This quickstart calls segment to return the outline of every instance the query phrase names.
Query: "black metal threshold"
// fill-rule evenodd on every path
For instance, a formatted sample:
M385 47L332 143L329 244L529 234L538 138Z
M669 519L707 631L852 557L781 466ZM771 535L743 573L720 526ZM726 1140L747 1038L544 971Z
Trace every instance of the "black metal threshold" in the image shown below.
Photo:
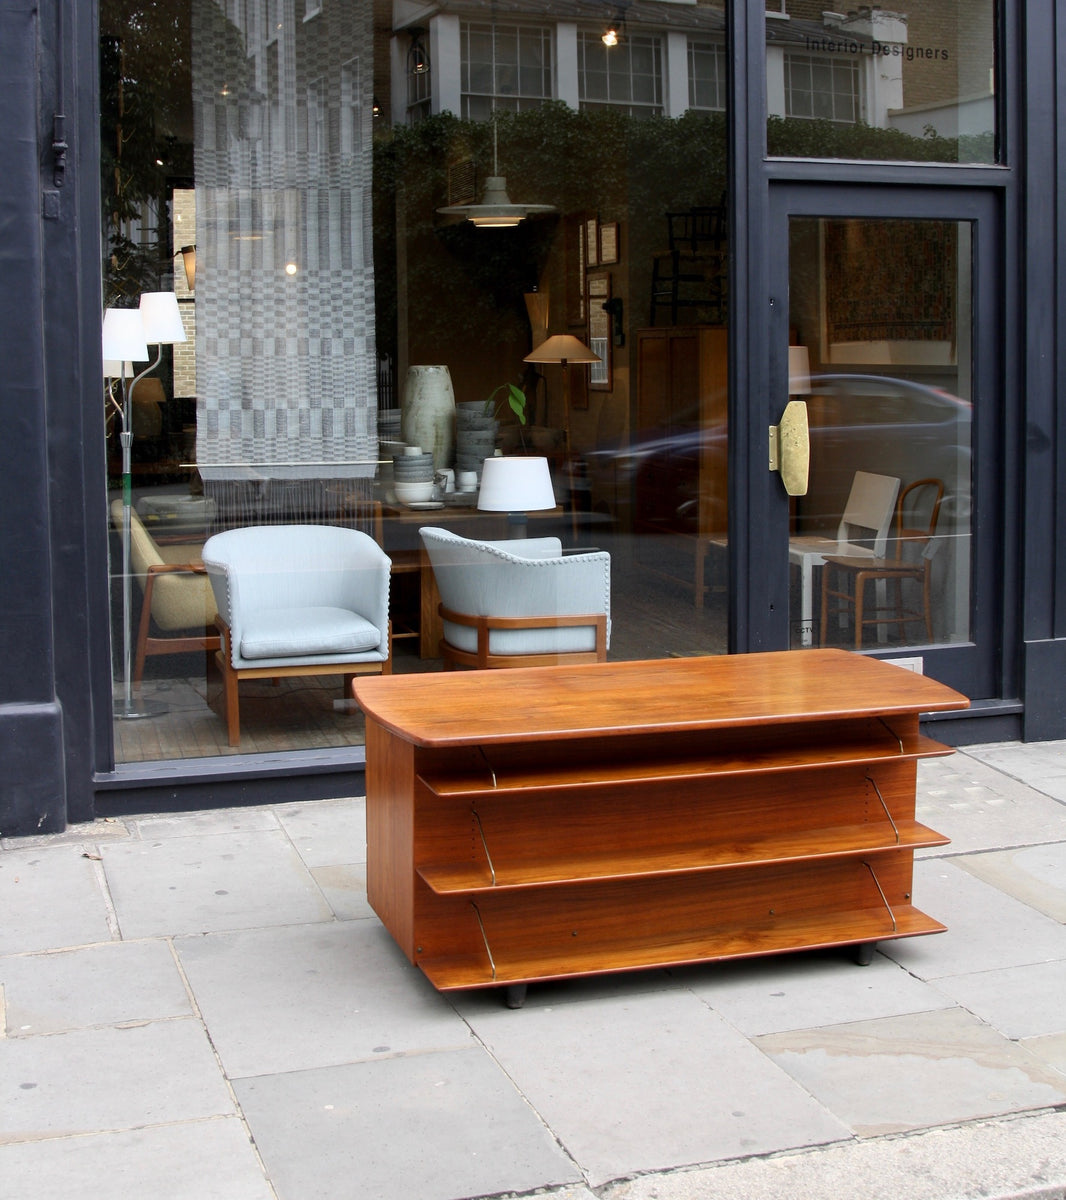
M201 759L181 759L120 765L113 771L94 776L94 812L99 817L258 805L359 796L365 794L365 747L361 745L321 750L294 751L278 754L231 755Z

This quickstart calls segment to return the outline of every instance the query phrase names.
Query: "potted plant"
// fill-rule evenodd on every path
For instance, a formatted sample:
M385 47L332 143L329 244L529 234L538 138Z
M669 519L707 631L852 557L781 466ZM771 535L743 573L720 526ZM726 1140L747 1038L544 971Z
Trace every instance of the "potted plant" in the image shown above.
M485 402L485 415L497 416L505 400L522 425L526 425L526 412L527 398L525 392L515 384L510 382L505 382L494 389ZM497 401L496 397L505 390L506 396Z

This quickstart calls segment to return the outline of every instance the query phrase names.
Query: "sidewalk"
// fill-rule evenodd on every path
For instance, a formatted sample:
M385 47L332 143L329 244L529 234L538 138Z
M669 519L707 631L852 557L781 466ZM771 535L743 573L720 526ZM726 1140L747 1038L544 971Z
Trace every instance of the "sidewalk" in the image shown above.
M915 903L950 927L944 935L883 943L871 966L858 968L846 952L816 953L531 986L525 1008L509 1011L495 992L440 995L404 959L365 903L363 802L358 799L101 821L52 837L0 840L0 1194L26 1200L444 1200L543 1193L561 1200L944 1200L975 1197L1066 1198L1066 743L970 747L919 766L919 817L953 842L919 858Z

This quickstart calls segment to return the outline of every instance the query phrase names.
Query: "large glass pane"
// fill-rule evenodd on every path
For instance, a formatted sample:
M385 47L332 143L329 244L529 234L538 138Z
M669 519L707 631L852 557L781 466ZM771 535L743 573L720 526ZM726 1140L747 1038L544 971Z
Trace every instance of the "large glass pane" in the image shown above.
M786 0L767 15L767 51L768 151L773 156L826 157L972 163L997 162L997 25L995 0L923 0L907 8L862 6L855 10L830 11L812 0Z
M935 220L802 218L790 223L790 392L807 403L810 429L810 479L807 494L795 500L789 555L794 571L791 605L792 645L834 645L873 650L963 642L970 638L971 407L972 249L969 223Z
M256 527L329 525L359 529L390 558L394 671L442 670L437 579L420 552L419 527L433 524L470 537L506 540L524 526L478 506L486 456L545 458L556 506L528 513L527 534L557 538L561 547L610 554L612 660L726 650L726 281L725 21L721 5L628 6L614 46L584 3L455 11L327 0L101 0L105 305L130 309L146 291L175 297L188 340L162 346L161 360L131 393L115 369L108 441L112 554L114 675L120 697L127 685L124 646L129 641L135 710L115 720L116 754L121 761L331 748L361 742L364 728L338 674L270 673L239 681L240 743L229 744L213 617L230 594L213 592L198 568L206 537ZM440 427L415 422L424 383L447 376L458 411ZM306 633L307 621L290 616L272 635L272 653L289 653ZM288 593L289 552L272 559L277 595ZM555 337L567 337L570 355L536 353ZM121 433L125 421L132 441L126 489ZM486 204L503 223L477 226Z

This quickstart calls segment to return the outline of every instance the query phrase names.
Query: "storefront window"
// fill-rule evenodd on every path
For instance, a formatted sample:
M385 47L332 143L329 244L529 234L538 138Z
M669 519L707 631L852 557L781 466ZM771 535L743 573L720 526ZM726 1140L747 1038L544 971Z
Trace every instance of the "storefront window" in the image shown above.
M996 9L993 0L928 0L895 9L861 5L857 10L827 11L822 3L788 0L781 11L767 12L767 61L768 151L773 156L831 157L987 164L997 161Z
M341 747L362 742L363 724L340 675L280 670L239 681L239 738L230 738L214 613L228 602L199 572L205 540L215 534L294 524L356 528L379 545L390 560L394 671L440 671L436 578L420 552L420 526L508 542L521 527L504 512L479 511L477 485L486 455L546 458L557 507L528 513L527 535L559 538L560 548L610 554L611 659L723 652L726 648L726 324L728 320L724 15L721 5L663 5L670 18L628 7L617 44L607 46L584 5L562 5L547 19L540 4L429 6L412 24L403 5L297 0L100 0L105 307L130 310L149 291L173 295L187 340L162 344L160 363L136 384L112 367L108 423L109 524L111 529L115 696L133 693L132 710L116 709L115 756L123 762ZM462 415L441 435L412 432L416 382L445 375ZM270 563L283 593L293 558L280 529ZM271 654L287 652L304 627L293 621L276 631ZM437 458L416 499L409 462ZM570 355L536 353L555 337L567 337ZM487 416L487 439L468 427Z

